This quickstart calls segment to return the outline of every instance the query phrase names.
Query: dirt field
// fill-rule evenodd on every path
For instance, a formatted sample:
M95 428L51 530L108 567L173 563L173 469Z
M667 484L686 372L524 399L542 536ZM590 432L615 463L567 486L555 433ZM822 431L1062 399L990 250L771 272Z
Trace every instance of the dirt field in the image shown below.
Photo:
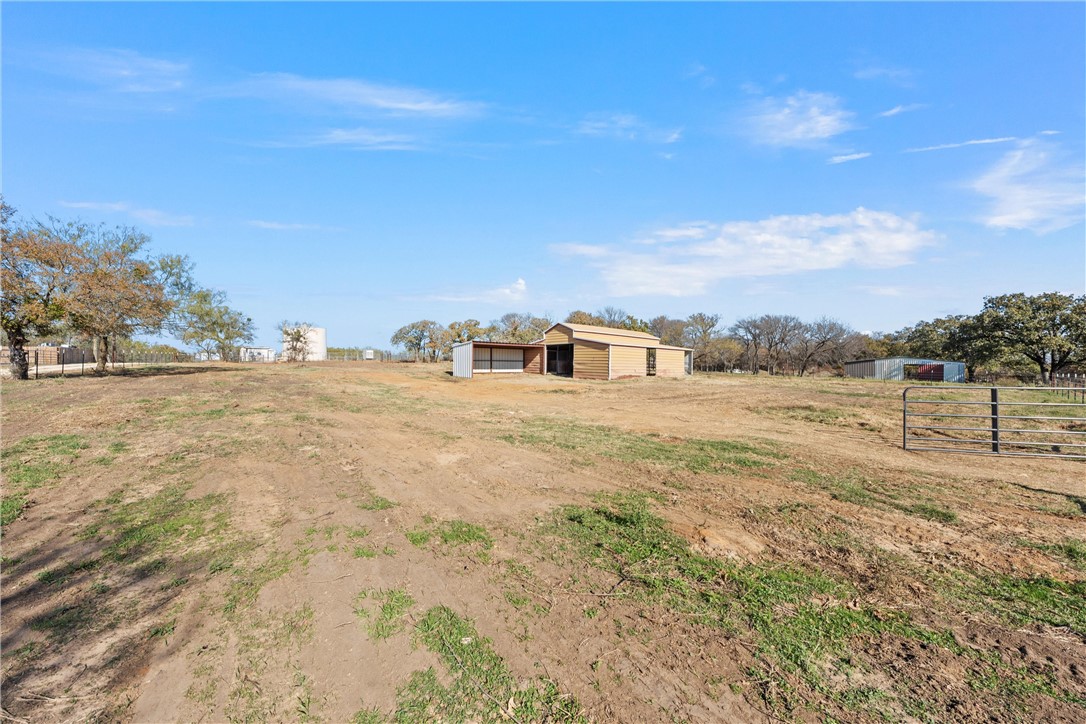
M567 721L1086 721L1086 464L1063 460L999 459L901 451L900 384L851 380L699 375L692 379L585 382L525 375L456 380L439 365L334 364L153 368L121 376L3 383L3 719L13 721Z

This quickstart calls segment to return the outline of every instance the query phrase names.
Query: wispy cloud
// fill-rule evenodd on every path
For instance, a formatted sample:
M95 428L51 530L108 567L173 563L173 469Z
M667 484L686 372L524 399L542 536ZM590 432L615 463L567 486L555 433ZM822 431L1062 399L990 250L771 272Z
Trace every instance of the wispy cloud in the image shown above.
M839 164L862 159L872 156L872 152L859 152L861 153L856 153L834 156L827 161L828 164Z
M347 112L377 112L390 115L445 118L475 116L483 112L485 104L462 100L433 91L406 86L382 84L356 78L314 78L288 73L262 73L251 75L248 79L223 89L223 95L247 96L290 103L304 102L322 104Z
M904 153L917 153L934 151L952 149L975 145L984 145L1001 143L1005 143L1018 140L1016 137L999 137L997 138L989 138L968 140L963 142L950 143L924 147L906 149Z
M194 222L193 217L188 215L177 215L154 209L137 207L125 202L60 201L59 205L69 208L111 213L122 213L136 220L152 226L163 227L179 227L192 226Z
M291 139L263 142L256 145L277 148L308 148L324 146L338 146L355 150L378 151L412 151L423 150L425 144L422 140L409 134L397 133L362 127L363 128L345 128L331 129L317 133Z
M885 111L878 113L878 117L886 118L896 116L903 113L916 111L928 107L924 104L914 103L915 104L902 105L898 105Z
M179 91L189 82L190 66L188 62L151 57L130 49L100 49L70 48L46 51L36 54L35 63L39 69L59 75L76 78L96 85L105 90L121 93L146 94Z
M876 80L889 82L899 86L908 87L914 83L914 72L910 69L904 67L881 63L866 63L857 69L853 74L856 79L863 80Z
M579 134L588 136L603 137L621 140L666 144L672 144L681 140L682 130L678 128L666 129L653 126L633 114L621 113L592 113L580 122L574 130Z
M725 279L779 276L851 266L887 268L910 264L919 250L935 242L935 233L920 228L917 221L890 213L859 208L848 214L779 216L762 220L688 225L660 230L654 235L664 242L647 251L643 247L596 245L564 245L551 248L556 254L585 257L586 263L597 268L611 295L620 296L644 294L686 296L705 294L713 284Z
M487 290L473 292L441 294L428 296L424 298L431 301L450 302L466 302L500 304L518 302L524 299L527 293L527 284L523 278L519 278L510 285Z
M258 220L248 220L247 225L257 228L276 231L342 231L342 227L331 227L319 224L299 223L287 223L274 221Z
M703 89L711 87L716 83L716 79L710 73L708 68L699 62L695 62L687 67L683 74L683 79L694 80Z
M832 94L811 92L801 90L787 97L767 97L759 99L748 107L745 117L745 124L748 132L755 141L767 145L785 147L810 147L852 129L854 114L843 108L841 99Z
M990 207L981 221L989 227L1005 229L1027 229L1043 234L1069 227L1083 220L1086 203L1086 187L1083 168L1079 162L1065 162L1058 156L1058 148L1049 142L1026 140L1020 142L1015 150L1007 152L1000 160L972 183L972 188L978 193L991 199Z
M905 288L896 286L862 285L854 288L858 290L874 296L891 297L901 297L905 296L909 293Z

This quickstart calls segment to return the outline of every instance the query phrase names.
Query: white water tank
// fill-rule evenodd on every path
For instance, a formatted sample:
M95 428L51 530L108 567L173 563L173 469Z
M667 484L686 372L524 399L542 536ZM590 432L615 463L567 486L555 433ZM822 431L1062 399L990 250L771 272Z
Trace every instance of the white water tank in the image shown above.
M327 333L325 328L313 327L309 330L308 337L308 347L309 351L308 358L311 361L322 361L327 360Z
M323 361L327 360L327 333L325 328L315 327L310 327L307 334L307 361ZM287 353L287 341L286 336L284 333L283 346L283 356L286 357Z

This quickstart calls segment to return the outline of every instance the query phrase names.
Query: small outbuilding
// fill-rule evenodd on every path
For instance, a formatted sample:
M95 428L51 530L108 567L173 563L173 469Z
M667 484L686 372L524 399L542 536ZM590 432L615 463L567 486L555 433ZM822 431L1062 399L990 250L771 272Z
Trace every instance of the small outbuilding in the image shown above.
M692 374L692 349L662 345L659 338L647 333L623 329L568 323L557 323L546 331L543 341L546 347L545 372L581 379L595 379L608 380L646 376L679 377Z
M845 363L845 374L849 377L898 381L911 380L962 383L966 381L965 363L961 362L907 357L892 357L886 358L860 360Z
M459 377L469 377L482 373L521 373L552 374L580 379L609 380L649 376L680 377L693 373L692 349L659 344L659 338L647 333L621 329L559 322L547 329L542 340L528 344L501 343L476 340L453 345L453 375Z
M544 347L541 343L521 344L480 341L476 340L453 345L453 376L469 378L476 374L499 373L543 373L542 363Z

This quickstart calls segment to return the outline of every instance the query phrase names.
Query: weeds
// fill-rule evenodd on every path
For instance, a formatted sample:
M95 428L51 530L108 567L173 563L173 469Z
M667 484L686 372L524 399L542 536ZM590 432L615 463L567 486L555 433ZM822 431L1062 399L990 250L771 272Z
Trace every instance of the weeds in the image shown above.
M489 640L479 636L472 623L443 605L428 610L415 627L416 638L428 649L438 655L452 677L447 685L441 684L434 669L416 672L400 692L394 721L497 721L513 719L519 721L586 721L576 701L560 692L555 684L548 680L538 680L522 688L503 661L492 649Z
M358 617L367 621L366 629L373 640L384 640L406 629L405 614L416 602L404 589L375 590L365 589L358 594L354 611ZM364 603L372 600L378 604L376 611L367 610Z
M30 436L22 439L2 451L0 458L4 475L4 493L0 501L0 526L4 527L17 520L30 502L28 492L60 478L88 445L80 435L62 434L50 436Z
M931 502L927 499L917 500L917 493L905 486L896 486L864 476L855 471L838 476L824 474L810 469L797 469L791 475L791 479L812 485L828 492L833 499L862 506L883 509L891 509L929 520L948 524L958 521L958 516L954 511Z
M672 470L682 469L697 473L736 473L767 468L786 456L767 443L759 445L722 440L693 439L673 440L626 432L613 427L582 424L563 419L534 418L526 420L511 433L503 434L499 438L511 444L536 446L591 454L628 463L649 464Z

